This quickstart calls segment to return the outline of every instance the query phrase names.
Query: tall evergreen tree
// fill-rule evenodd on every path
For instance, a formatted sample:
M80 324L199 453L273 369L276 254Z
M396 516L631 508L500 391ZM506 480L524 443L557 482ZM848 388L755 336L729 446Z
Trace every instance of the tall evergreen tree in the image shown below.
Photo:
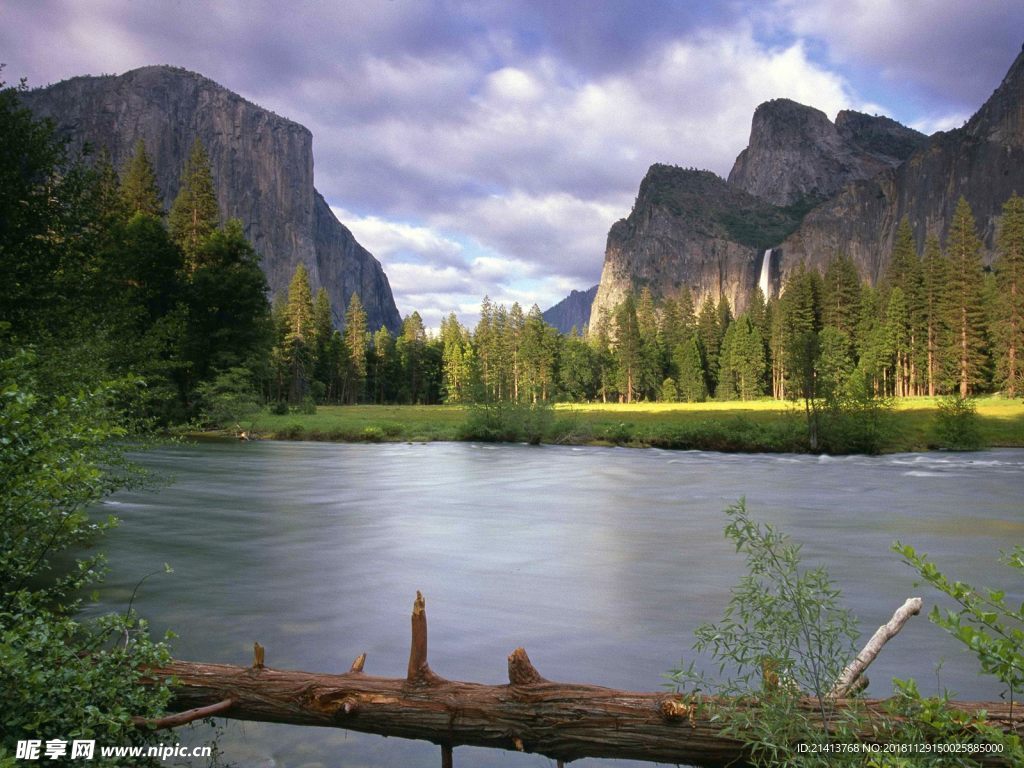
M897 395L907 396L920 393L918 365L925 366L927 357L922 340L926 333L923 309L923 278L921 261L918 257L911 226L905 217L898 227L886 278L887 290L899 289L903 292L904 307L899 310L905 314L904 323L906 335L906 349L897 363L904 369L893 374L897 383Z
M405 402L415 404L425 402L427 391L426 349L427 343L426 331L419 313L415 311L403 320L402 331L396 342L396 352L402 375L402 398Z
M993 331L996 365L996 384L1010 397L1016 397L1020 391L1024 374L1024 199L1015 194L1004 205L997 247L997 255L994 265L998 290Z
M704 367L708 394L715 395L718 380L721 343L724 331L719 324L719 317L714 300L709 293L703 301L696 320L696 332L702 355L703 369Z
M453 312L447 317L442 319L440 329L440 339L442 347L442 384L444 401L448 403L461 403L471 400L472 355L468 335Z
M945 314L948 273L948 261L942 252L938 240L930 236L926 242L922 268L921 310L922 318L924 357L924 382L928 396L935 396L939 391L944 359L943 355L946 320Z
M981 243L978 237L974 217L967 201L961 196L955 210L947 240L947 248L949 267L946 314L951 331L950 340L950 361L953 367L950 374L962 398L971 394L983 380L983 367L985 360L985 319L983 299L983 277L981 255Z
M379 404L396 401L398 396L396 385L399 379L398 362L395 338L384 325L373 335L372 374L374 397L374 401Z
M606 309L602 309L599 313L594 329L589 338L596 370L598 393L602 402L608 402L617 391L616 386L616 362L611 337L611 320Z
M164 216L164 209L154 170L146 151L144 141L140 138L136 143L133 154L126 166L120 186L120 193L129 215L141 213L160 219Z
M367 315L358 293L353 292L346 311L343 338L346 355L345 366L345 402L352 404L357 402L364 396L367 374L368 335L367 324Z
M285 314L285 333L282 340L283 356L287 371L287 388L289 403L300 403L309 393L313 369L314 341L313 304L308 271L303 263L299 262L294 272L289 288Z
M641 339L635 301L632 294L627 294L623 302L615 308L615 353L617 365L617 388L620 394L620 400L631 404L638 394L642 361L641 352Z
M559 356L558 379L561 390L574 402L583 402L594 398L597 393L598 372L592 348L585 340L573 333L563 337Z
M759 333L747 315L743 315L729 325L722 342L719 389L716 395L719 399L734 398L745 400L751 400L763 394L762 389L766 364L764 354L764 345Z
M312 333L313 380L312 385L316 399L322 402L333 402L339 397L339 391L335 385L338 375L337 367L340 363L340 358L335 358L336 346L332 346L334 331L330 301L325 289L320 286L314 299L311 319Z
M557 332L545 322L538 306L534 304L527 315L522 333L521 356L521 364L523 371L524 394L532 402L547 401L553 393L556 373Z
M641 292L636 311L640 343L640 355L637 382L637 391L646 399L656 400L664 379L665 368L659 344L659 320L652 293L646 285Z
M687 402L703 402L707 397L706 382L697 338L695 332L691 332L689 338L678 345L673 353L673 360L676 373L676 386L680 399Z
M199 252L204 241L218 226L219 210L208 156L201 140L197 138L184 165L179 192L172 205L168 219L169 233L185 254L186 269L191 273L198 265Z
M910 310L903 289L896 285L890 290L885 322L886 351L890 361L890 366L893 371L893 394L898 397L908 396L911 392L911 377L912 331Z
M853 259L845 253L838 253L830 259L823 278L822 291L822 324L831 326L846 333L850 337L854 334L859 315L861 286L860 277Z
M196 380L206 378L211 371L225 371L233 367L252 368L268 354L270 342L270 321L266 279L260 267L258 256L245 238L240 221L232 219L224 227L207 237L199 252L199 267L193 272L187 288L188 306L189 345Z

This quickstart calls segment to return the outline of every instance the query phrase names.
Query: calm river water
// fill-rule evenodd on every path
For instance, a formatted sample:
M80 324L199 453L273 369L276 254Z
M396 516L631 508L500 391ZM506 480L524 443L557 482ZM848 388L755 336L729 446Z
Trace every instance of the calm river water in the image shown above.
M141 462L173 478L156 492L120 494L107 503L123 522L104 542L113 568L94 611L123 610L138 580L168 561L175 573L153 575L140 588L134 604L158 632L174 627L177 658L250 664L254 639L264 645L269 667L344 672L359 653L367 652L367 673L402 677L408 658L409 614L417 588L427 598L431 667L446 678L503 684L507 654L522 644L543 676L643 691L659 689L664 673L689 653L695 626L719 618L743 564L723 535L724 508L744 496L754 517L780 526L802 544L806 563L826 563L868 635L908 596L921 594L929 606L936 598L889 549L897 538L928 553L949 574L966 581L1020 590L996 556L1000 550L1024 541L1024 450L963 454L906 454L875 458L720 454L627 449L431 444L355 445L261 442L170 447L146 453ZM431 744L323 729L229 722L219 740L229 762L241 766L437 766L439 750ZM976 662L924 618L918 616L885 650L870 670L872 696L889 695L891 677L916 677L927 694L946 686L965 698L994 697L999 689L976 675ZM540 756L458 747L456 765L549 766ZM199 744L208 742L212 731L203 726L182 737ZM610 766L626 762L587 760L573 765Z

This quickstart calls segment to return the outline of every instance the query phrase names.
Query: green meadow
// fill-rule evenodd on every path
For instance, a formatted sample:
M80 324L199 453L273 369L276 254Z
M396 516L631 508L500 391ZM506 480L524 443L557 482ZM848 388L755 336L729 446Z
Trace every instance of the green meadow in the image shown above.
M559 404L547 411L538 429L540 442L553 444L610 445L745 451L801 451L806 419L798 404L765 399L745 402ZM349 442L448 441L480 439L470 426L475 414L473 405L356 405L352 406L319 406L315 414L290 413L285 415L257 414L240 425L256 438ZM886 420L884 452L917 451L944 447L936 432L938 398L907 398L898 401ZM976 400L980 443L986 447L1024 447L1024 401L990 397Z

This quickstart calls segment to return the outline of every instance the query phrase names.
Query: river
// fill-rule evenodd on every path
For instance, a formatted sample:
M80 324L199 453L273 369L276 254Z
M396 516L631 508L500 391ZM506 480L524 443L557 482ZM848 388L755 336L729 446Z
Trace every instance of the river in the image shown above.
M965 581L1021 592L1009 569L995 562L999 551L1024 541L1024 450L837 458L789 455L737 455L614 448L503 446L456 443L356 445L267 441L163 447L140 456L142 463L169 478L169 484L151 492L121 492L104 506L123 521L103 542L113 568L90 612L123 610L138 581L167 561L175 572L150 576L139 588L134 605L158 633L173 627L177 659L251 664L253 640L265 646L268 667L342 672L364 651L369 674L401 677L408 659L408 617L417 589L427 598L431 668L447 678L503 684L507 653L523 645L541 674L551 679L641 690L658 690L665 672L690 653L695 626L719 618L744 563L723 536L724 509L744 496L752 516L778 525L802 545L805 563L827 565L867 637L908 596L922 594L928 607L937 598L889 548L898 539L928 553L947 573ZM228 762L241 766L437 766L440 757L432 744L341 731L228 721L219 740ZM916 677L926 694L948 687L964 698L995 698L999 688L978 675L975 660L922 616L913 619L869 670L871 696L889 695L891 677ZM462 747L455 750L455 765L550 766L544 757ZM212 735L203 725L181 739L204 745ZM584 760L573 766L634 766L624 761Z

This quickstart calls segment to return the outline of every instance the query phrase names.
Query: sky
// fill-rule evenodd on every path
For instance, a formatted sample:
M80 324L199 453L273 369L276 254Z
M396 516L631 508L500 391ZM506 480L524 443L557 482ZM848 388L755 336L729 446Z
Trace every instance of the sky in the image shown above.
M571 0L209 0L0 0L0 56L4 80L41 86L81 74L117 74L150 64L171 64L195 71L312 131L316 186L358 240L381 261L402 314L418 310L430 328L451 311L473 326L484 294L499 303L547 308L575 289L584 290L599 281L608 228L630 212L640 181L653 162L708 169L725 177L748 139L753 110L767 99L785 97L822 109L832 120L841 108L884 115L928 133L959 127L995 89L1024 44L1024 3L1019 0Z

